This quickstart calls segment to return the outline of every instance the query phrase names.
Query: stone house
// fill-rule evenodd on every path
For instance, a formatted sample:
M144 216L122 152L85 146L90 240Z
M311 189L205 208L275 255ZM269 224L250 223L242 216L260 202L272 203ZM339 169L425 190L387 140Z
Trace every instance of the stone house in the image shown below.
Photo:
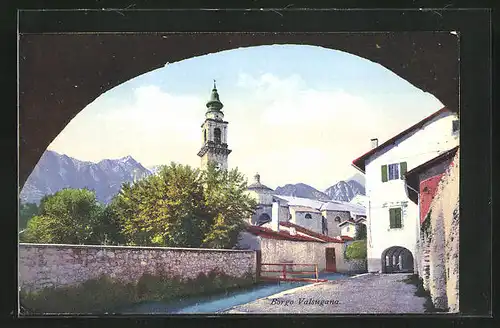
M272 229L270 223L263 226L248 225L245 231L241 233L237 248L243 250L254 250L258 251L261 257L261 263L276 263L317 264L319 272L335 272L344 273L351 272L351 264L344 259L345 241L339 238L333 238L319 234L307 229L289 222L281 222L278 230Z
M367 211L367 238L368 272L417 272L414 263L420 227L419 212L417 204L408 200L405 178L405 174L424 163L458 145L458 121L457 114L445 108L441 109L379 145L377 139L372 139L372 149L352 162L353 166L365 175L366 179Z

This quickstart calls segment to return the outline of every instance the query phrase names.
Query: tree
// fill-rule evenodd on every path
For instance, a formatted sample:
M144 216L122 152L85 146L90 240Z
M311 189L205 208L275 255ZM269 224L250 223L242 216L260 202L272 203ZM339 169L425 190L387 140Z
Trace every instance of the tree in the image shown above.
M346 247L346 258L349 259L366 259L367 255L367 247L366 240L356 240L358 241L354 241Z
M115 198L112 203L122 225L124 235L128 243L134 245L148 245L181 247L196 247L200 246L202 238L211 222L206 215L203 198L203 187L199 170L183 165L173 163L168 166L163 166L156 175L152 175L134 184L124 184L120 192Z
M365 240L367 237L367 229L365 224L359 223L357 224L356 225L356 231L354 239L357 240Z
M161 167L157 175L152 175L134 184L124 184L121 191L112 201L112 205L119 218L127 243L134 245L149 245L179 247L194 247L231 248L237 241L237 237L243 226L243 219L250 215L257 203L244 193L246 189L246 182L243 176L237 170L227 171L218 169L212 164L203 172L186 165L172 164Z
M54 194L44 197L41 201L38 215L32 218L28 223L27 229L22 235L22 241L26 242L41 243L93 244L102 244L107 236L107 229L113 226L113 220L110 213L103 206L98 203L94 192L86 189L64 189ZM117 230L109 232L113 237Z
M204 188L206 207L209 211L209 215L214 218L214 222L203 242L203 247L220 248L231 248L237 243L239 233L244 227L244 220L252 215L257 205L256 201L251 197L245 193L247 186L246 179L237 169L227 170L218 169L214 163L209 163L206 170L203 173Z
M29 220L33 217L39 214L39 209L36 203L20 203L19 206L19 215L18 226L20 231L26 228Z

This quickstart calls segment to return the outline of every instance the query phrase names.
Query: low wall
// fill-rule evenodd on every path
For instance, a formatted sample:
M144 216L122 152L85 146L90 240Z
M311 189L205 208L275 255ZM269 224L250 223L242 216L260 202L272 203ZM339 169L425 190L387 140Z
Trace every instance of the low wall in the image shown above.
M166 274L179 277L184 280L190 278L194 279L201 273L207 274L211 271L216 270L229 276L236 277L243 277L250 272L255 280L256 266L256 251L182 248L138 247L115 246L65 245L43 244L19 244L19 287L28 291L36 290L50 286L58 287L77 284L88 280L97 278L103 274L124 282L136 282L144 274Z
M350 260L345 260L345 264L347 272L352 273L366 273L367 271L367 260L365 259L348 259Z
M432 201L430 208L429 226L421 237L419 243L420 275L423 279L424 288L429 291L435 307L455 313L459 311L459 203L459 152L458 150L453 163L444 174L439 184L436 195Z

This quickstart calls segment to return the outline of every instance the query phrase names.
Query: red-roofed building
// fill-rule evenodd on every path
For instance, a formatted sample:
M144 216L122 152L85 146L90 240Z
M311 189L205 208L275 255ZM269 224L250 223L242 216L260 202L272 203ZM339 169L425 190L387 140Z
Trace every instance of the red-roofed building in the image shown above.
M368 272L415 272L416 268L413 264L419 234L420 216L418 202L418 195L420 188L420 180L415 184L407 180L408 174L424 164L432 161L441 155L448 156L452 149L458 146L459 127L457 114L446 108L442 108L385 141L379 145L377 139L372 139L372 148L352 162L353 166L361 172L365 174L367 203L366 213L368 268ZM431 180L426 183L427 190L434 189L435 180Z
M350 272L351 268L348 262L344 258L345 244L345 240L338 238L334 238L320 234L290 222L279 222L279 230L275 230L269 227L263 226L248 225L245 230L240 235L238 246L239 249L252 249L258 251L262 263L294 263L298 264L313 263L317 264L319 272L327 271L330 272Z

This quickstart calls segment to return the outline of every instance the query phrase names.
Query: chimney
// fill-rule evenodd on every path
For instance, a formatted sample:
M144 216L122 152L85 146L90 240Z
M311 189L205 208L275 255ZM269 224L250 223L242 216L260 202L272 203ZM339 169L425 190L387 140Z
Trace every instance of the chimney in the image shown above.
M255 184L256 183L260 183L260 177L259 173L256 173L254 177Z
M371 148L373 149L377 147L378 147L378 138L372 138L371 141Z
M272 230L278 232L279 230L279 203L277 202L273 202L272 207L272 211L271 224Z

